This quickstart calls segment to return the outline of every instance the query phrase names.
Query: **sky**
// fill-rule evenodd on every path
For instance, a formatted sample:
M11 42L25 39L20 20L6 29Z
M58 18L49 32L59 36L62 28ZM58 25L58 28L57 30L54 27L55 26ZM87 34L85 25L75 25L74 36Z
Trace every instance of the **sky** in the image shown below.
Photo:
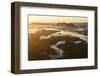
M64 23L62 22L71 23L75 23L80 22L78 23L83 23L88 21L88 18L86 17L75 17L61 16L41 16L43 15L40 16L36 15L38 16L34 15L29 15L28 19L29 23L29 24L34 23L61 23L59 22Z

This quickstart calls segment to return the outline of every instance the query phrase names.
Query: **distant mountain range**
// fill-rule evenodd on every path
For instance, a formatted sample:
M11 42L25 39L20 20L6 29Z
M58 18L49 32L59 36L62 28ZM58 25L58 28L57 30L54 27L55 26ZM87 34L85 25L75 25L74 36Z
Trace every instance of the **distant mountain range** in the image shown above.
M56 26L59 26L70 27L83 28L87 28L88 24L86 23L57 23Z
M83 28L87 28L88 27L88 23L32 23L29 25L47 25L51 26L49 25L54 26L59 26L70 27Z

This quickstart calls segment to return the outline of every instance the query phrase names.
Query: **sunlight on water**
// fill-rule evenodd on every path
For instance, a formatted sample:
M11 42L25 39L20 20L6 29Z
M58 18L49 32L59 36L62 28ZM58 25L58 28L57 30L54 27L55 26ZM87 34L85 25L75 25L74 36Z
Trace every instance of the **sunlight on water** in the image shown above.
M38 33L36 32L44 30L49 31L47 30L55 31L59 31L59 29L53 28L32 28L34 29L29 29L29 34L34 33Z
M31 33L34 34L39 31L42 31L38 29L30 29L29 31L30 35Z

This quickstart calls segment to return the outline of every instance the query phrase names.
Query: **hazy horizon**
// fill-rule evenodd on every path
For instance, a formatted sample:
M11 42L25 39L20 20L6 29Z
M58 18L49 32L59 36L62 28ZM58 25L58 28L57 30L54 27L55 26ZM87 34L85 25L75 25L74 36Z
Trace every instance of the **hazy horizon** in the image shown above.
M38 16L30 15L29 18L29 24L34 23L59 23L57 22L62 23L84 23L88 22L88 21L87 17L70 17L64 16L66 17L60 16Z

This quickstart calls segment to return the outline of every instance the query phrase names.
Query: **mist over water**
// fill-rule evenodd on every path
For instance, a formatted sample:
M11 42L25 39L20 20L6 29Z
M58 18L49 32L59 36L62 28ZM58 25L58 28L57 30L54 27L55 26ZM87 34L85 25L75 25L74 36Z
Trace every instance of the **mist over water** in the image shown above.
M79 34L76 32L68 31L60 30L56 28L33 28L35 29L31 29L30 33L29 31L30 35L32 32L33 34L43 30L49 31L47 30L51 31L50 30L56 31L57 32L47 35L48 36L42 35L40 36L40 40L44 40L49 39L53 37L61 37L59 36L64 37L62 36L74 37L78 38L86 42L87 42L87 36L80 34ZM65 41L59 41L55 44L49 46L54 50L55 50L56 54L51 54L49 55L50 59L53 59L62 58L64 53L64 50L61 49L57 46L62 45L63 45L67 42ZM73 43L77 44L83 42L81 41L77 41L73 42ZM81 28L80 32L82 30ZM79 29L78 28L78 30L79 30Z
M48 39L52 37L61 36L67 36L72 37L76 37L80 39L82 39L82 40L87 42L87 36L73 32L65 31L61 30L61 31L51 34L47 36L40 36L40 40L43 39Z
M50 45L50 47L56 51L56 52L55 56L54 54L50 54L49 56L51 60L52 59L62 58L63 56L64 51L61 49L57 47L60 45L66 44L65 43L65 41L60 41L58 42L54 45Z

